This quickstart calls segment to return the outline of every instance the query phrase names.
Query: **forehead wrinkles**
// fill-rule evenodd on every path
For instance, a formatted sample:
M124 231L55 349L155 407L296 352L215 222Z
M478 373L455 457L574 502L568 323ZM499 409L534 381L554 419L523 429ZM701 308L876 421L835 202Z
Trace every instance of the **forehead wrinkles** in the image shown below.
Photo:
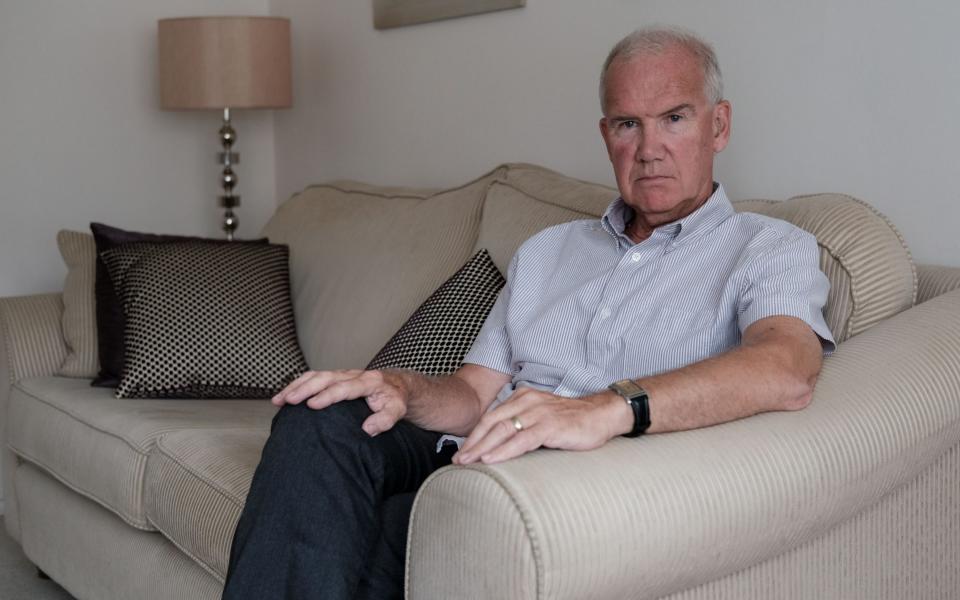
M611 64L608 77L607 100L608 115L614 116L624 109L643 110L650 115L656 115L661 111L683 104L699 105L705 102L703 73L695 58L687 52L680 49L674 49L660 53L626 57Z

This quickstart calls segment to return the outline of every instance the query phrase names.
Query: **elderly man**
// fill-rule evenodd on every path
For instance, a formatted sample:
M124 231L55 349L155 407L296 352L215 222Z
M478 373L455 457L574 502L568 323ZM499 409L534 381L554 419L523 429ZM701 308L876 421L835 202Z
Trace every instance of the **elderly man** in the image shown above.
M811 235L778 220L734 212L721 186L713 181L713 157L727 145L731 124L731 105L722 98L720 70L711 47L692 35L674 30L646 29L629 36L612 49L601 74L601 130L621 195L598 221L581 221L550 227L527 241L510 262L506 285L462 367L451 377L430 378L404 371L310 372L297 379L272 400L280 406L236 534L225 592L227 598L401 598L405 536L413 495L426 476L444 464L505 461L541 447L589 451L617 436L690 429L742 418L764 411L801 409L809 403L825 349L832 348L832 337L821 316L829 285L818 267L818 249Z

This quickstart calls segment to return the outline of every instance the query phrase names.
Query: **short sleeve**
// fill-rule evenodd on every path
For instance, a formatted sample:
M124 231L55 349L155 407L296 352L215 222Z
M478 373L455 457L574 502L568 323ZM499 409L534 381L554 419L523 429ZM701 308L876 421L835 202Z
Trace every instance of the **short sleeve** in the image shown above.
M738 309L738 325L741 333L758 320L773 316L791 316L806 322L820 338L825 353L831 353L835 347L834 339L823 317L823 312L830 285L828 280L819 267L819 251L814 236L799 228L794 230L754 258L747 272L747 278Z
M515 265L517 259L515 255L508 267L506 282L470 350L462 362L482 366L506 374L512 374L512 350L508 334L507 319L512 287L514 282Z

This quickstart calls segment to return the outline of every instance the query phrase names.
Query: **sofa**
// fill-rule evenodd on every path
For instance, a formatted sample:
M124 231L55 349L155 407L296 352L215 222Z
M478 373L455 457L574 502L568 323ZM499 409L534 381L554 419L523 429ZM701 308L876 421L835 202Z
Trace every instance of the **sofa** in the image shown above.
M803 411L766 414L700 430L613 440L598 450L583 452L540 450L502 464L447 467L430 476L416 497L408 540L406 587L408 598L563 599L958 598L960 581L960 268L915 265L896 228L864 202L838 194L815 194L783 200L736 201L736 207L789 220L817 235L822 267L832 282L826 318L840 344L826 360L811 405ZM91 352L70 330L89 313L91 272L71 264L62 293L0 299L0 413L6 529L31 561L80 600L219 598L233 532L275 409L264 400L115 399L112 390L90 386L89 366L77 368L78 353ZM311 369L362 367L432 291L483 247L502 272L521 241L550 224L600 215L617 191L529 164L506 164L462 186L443 190L388 187L343 180L309 187L280 205L262 235L290 247L290 284L299 344ZM93 241L74 238L89 257Z

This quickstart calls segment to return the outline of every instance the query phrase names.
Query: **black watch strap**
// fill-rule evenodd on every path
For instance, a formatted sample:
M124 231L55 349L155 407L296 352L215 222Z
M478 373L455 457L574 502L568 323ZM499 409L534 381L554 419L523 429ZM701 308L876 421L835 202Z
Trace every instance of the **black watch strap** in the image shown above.
M646 391L632 380L628 379L624 379L616 382L610 385L609 389L623 397L632 410L634 417L634 422L632 430L629 433L623 434L627 437L637 437L646 432L650 425L649 396Z

